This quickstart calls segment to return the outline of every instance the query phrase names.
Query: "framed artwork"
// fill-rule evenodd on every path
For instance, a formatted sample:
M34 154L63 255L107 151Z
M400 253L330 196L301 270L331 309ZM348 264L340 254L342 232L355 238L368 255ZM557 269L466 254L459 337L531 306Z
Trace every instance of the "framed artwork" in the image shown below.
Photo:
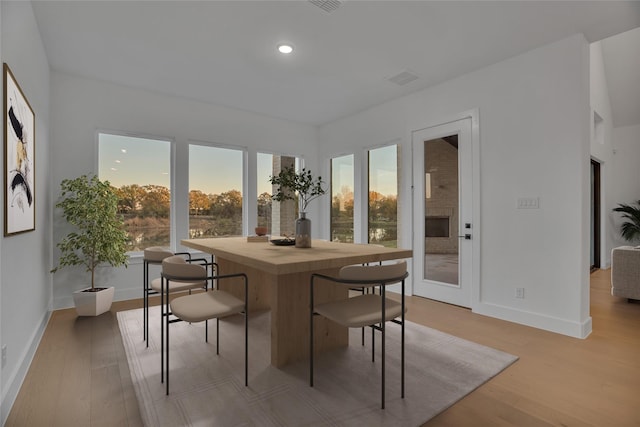
M5 120L4 129L4 174L5 178L4 199L4 237L16 234L35 230L35 117L34 112L11 71L6 63L3 63L3 90L4 95L3 106Z

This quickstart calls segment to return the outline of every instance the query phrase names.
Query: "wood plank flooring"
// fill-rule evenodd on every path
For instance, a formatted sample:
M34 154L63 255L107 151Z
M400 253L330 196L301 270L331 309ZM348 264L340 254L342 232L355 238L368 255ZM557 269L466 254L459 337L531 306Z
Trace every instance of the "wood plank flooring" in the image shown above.
M434 426L640 426L640 304L610 296L610 270L598 270L591 275L591 313L593 320L593 333L584 341L471 313L469 310L416 297L408 298L408 319L454 335L518 355L520 360L496 377L426 424ZM74 310L61 310L53 313L28 373L5 426L142 426L141 419L116 318L116 311L141 307L141 300L114 303L111 311L95 318L77 318Z

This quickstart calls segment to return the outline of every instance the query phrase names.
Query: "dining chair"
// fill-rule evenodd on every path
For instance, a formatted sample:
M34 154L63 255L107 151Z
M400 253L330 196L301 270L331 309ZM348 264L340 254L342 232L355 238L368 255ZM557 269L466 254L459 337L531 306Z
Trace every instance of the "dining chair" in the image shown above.
M189 262L196 262L209 265L213 268L218 267L212 260L210 264L205 258L193 258L189 252L173 252L164 247L155 246L144 249L143 259L143 338L146 342L146 346L149 347L149 296L159 294L161 287L161 277L156 278L149 282L149 265L161 265L164 259L173 256L179 255L184 257ZM195 289L206 285L199 282L191 285L187 283L169 285L169 292L177 292Z
M375 291L375 289L371 287L357 287L351 288L348 290L364 294ZM365 344L365 327L361 327L361 345L364 346ZM385 247L382 245L378 244L362 243L358 244L369 244L373 246L380 247ZM371 329L372 339L372 343L375 338L374 336L375 332L373 328ZM371 265L373 264L368 262L361 264L365 266ZM384 262L380 261L376 263L381 266ZM372 358L374 357L372 353Z
M162 262L161 282L162 316L165 332L161 335L166 336L166 347L164 340L161 340L161 382L165 380L164 374L166 370L166 394L169 395L169 355L170 343L169 338L170 324L182 321L193 323L205 321L205 342L208 342L208 320L216 319L216 354L219 354L219 319L225 317L240 313L244 316L245 356L245 387L248 383L248 279L246 274L242 273L223 275L209 275L206 267L199 264L188 263L185 259L179 256L164 258ZM169 302L169 295L166 291L167 286L172 283L178 284L183 283L212 283L210 288L205 286L205 291L175 298ZM219 281L233 278L241 278L244 284L244 301L229 293L215 288Z
M310 386L314 387L314 316L322 316L348 328L357 328L368 327L381 332L382 339L381 350L381 409L385 408L385 364L386 342L386 322L390 321L401 326L401 398L404 398L405 368L405 314L407 310L405 304L405 280L408 276L406 261L402 260L391 264L377 265L354 265L341 268L337 277L314 273L310 277L310 332L309 351ZM314 292L315 282L319 279L346 286L350 289L371 287L379 289L379 293L365 293L345 299L314 305ZM386 297L386 286L401 283L401 293L400 302ZM372 340L372 354L375 350L375 344Z

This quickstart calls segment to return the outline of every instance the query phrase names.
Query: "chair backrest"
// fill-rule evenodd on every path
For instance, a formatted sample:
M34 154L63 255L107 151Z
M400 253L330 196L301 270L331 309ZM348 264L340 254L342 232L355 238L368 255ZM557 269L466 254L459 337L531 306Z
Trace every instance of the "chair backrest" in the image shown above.
M173 281L189 281L205 279L207 276L207 270L201 265L187 263L185 259L181 256L172 256L162 259L162 275Z
M164 247L154 246L156 247L149 247L144 250L144 260L151 262L162 262L165 258L173 256L175 254L168 249Z
M377 265L353 265L342 267L339 272L339 278L347 280L353 280L365 283L395 283L404 279L407 275L407 265L405 260L401 260L391 264Z

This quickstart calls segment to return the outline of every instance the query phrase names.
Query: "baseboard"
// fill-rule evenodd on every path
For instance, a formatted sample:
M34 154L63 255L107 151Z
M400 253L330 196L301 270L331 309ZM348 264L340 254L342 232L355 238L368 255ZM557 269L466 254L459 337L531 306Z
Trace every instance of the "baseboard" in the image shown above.
M584 322L577 322L532 312L517 310L510 307L501 306L496 304L480 303L473 307L473 312L479 314L488 316L548 331L582 339L586 338L592 332L592 318L588 317Z
M0 412L2 415L2 419L0 425L5 425L6 421L31 364L41 340L51 315L51 311L44 312L44 314L38 326L30 338L30 343L21 356L22 363L10 374L7 382L7 386L3 392Z

